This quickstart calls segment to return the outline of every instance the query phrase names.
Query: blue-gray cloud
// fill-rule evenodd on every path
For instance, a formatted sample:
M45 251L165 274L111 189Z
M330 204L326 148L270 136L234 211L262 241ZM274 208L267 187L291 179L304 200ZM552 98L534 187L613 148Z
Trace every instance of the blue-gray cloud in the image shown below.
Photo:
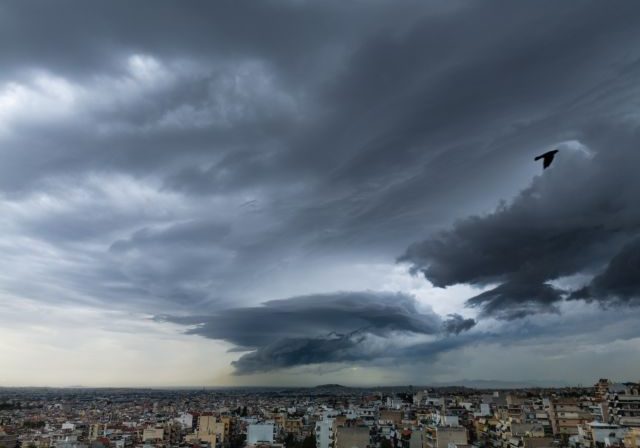
M444 318L406 311L393 329L374 319L370 308L356 321L318 325L294 312L313 334L304 333L277 312L279 305L253 306L272 297L296 297L303 293L368 288L357 276L371 265L392 264L399 254L436 286L467 284L486 289L468 301L484 317L517 318L542 311L546 320L560 313L566 296L607 303L636 304L634 241L638 236L637 194L638 76L640 72L640 4L630 1L613 8L599 1L530 3L446 1L368 2L229 1L163 5L143 0L134 7L111 3L91 4L69 0L53 3L27 0L0 4L0 234L1 292L12 300L29 299L68 306L83 305L155 314L210 315L223 308L228 318L249 329L251 312L282 323L256 339L208 328L211 336L254 351L238 360L239 370L254 370L259 358L285 368L307 353L315 362L372 358L360 346L374 347L379 338L395 344L396 331L435 337L437 344L396 348L398 358L463 343L473 322L456 316ZM563 148L552 168L540 176L532 157L559 144ZM579 274L587 281L560 287L564 277ZM356 320L352 302L344 313Z
M431 311L419 311L415 298L399 293L357 292L321 294L265 302L262 306L227 309L209 316L162 316L158 319L193 326L188 333L229 342L235 345L234 351L248 351L233 363L239 374L252 373L302 365L347 362L365 362L383 358L406 358L406 353L415 353L415 345L433 347L433 352L424 357L435 357L441 351L458 345L454 336L471 329L475 324L474 319L465 319L459 315L454 315L445 320ZM411 335L433 336L437 340L427 343L409 342L401 340ZM447 343L440 342L443 338L452 340Z
M605 304L616 305L629 304L636 305L640 304L640 240L636 239L623 247L610 261L602 273L596 275L589 284L571 294L570 299L582 299L590 301L599 301Z
M606 303L613 297L628 299L637 297L640 293L637 282L633 281L636 271L637 243L629 243L640 235L640 217L634 192L639 191L640 185L632 167L640 161L629 142L617 141L618 147L587 146L592 155L577 147L562 147L556 162L510 203L501 205L493 212L486 215L469 217L424 241L411 245L400 260L410 263L413 271L421 274L436 286L443 287L461 283L483 286L499 283L496 287L469 299L467 305L481 308L483 314L510 319L538 312L556 312L558 303L569 293L549 283L576 274L592 275L602 269L611 261L605 272L597 276L589 287L572 295ZM628 243L618 256L617 251Z

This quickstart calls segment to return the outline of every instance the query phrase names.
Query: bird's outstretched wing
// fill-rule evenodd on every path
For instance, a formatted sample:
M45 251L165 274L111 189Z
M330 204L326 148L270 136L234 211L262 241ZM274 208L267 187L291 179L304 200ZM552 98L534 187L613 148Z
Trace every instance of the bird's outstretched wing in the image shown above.
M549 151L538 156L534 158L534 161L537 161L541 159L543 160L543 169L545 169L549 167L553 161L556 153L558 152L557 148L556 150Z

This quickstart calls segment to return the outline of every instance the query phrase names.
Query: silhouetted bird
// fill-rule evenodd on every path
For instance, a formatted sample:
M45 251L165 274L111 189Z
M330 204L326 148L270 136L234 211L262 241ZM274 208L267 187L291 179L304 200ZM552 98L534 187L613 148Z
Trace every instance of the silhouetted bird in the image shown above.
M554 159L555 155L555 154L560 151L558 149L554 149L538 156L533 159L536 161L542 159L543 159L543 169L545 169L549 167Z

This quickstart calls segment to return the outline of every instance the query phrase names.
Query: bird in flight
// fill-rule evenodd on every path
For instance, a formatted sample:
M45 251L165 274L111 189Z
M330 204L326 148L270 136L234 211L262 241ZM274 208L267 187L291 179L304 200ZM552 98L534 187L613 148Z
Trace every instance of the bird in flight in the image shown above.
M558 149L554 149L538 156L533 160L537 161L543 158L543 169L545 169L549 167L554 159L555 155L555 154L560 151Z

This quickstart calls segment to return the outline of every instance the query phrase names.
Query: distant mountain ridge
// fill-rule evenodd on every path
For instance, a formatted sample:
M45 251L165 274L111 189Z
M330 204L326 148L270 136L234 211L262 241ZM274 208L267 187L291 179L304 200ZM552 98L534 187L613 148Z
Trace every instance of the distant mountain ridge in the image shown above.
M543 388L566 387L573 386L565 381L549 380L527 380L517 381L495 380L474 380L464 379L457 381L447 382L429 383L428 385L432 387L444 387L451 386L464 387L476 389L508 389L531 388Z
M582 386L580 385L567 383L566 381L552 380L524 380L518 381L496 380L470 379L462 379L462 380L446 382L429 382L412 387L417 390L424 388L445 388L454 387L474 389L499 389L544 388L560 388ZM309 387L309 389L327 391L342 391L352 389L372 389L405 388L410 386L404 385L356 386L348 386L332 383Z

